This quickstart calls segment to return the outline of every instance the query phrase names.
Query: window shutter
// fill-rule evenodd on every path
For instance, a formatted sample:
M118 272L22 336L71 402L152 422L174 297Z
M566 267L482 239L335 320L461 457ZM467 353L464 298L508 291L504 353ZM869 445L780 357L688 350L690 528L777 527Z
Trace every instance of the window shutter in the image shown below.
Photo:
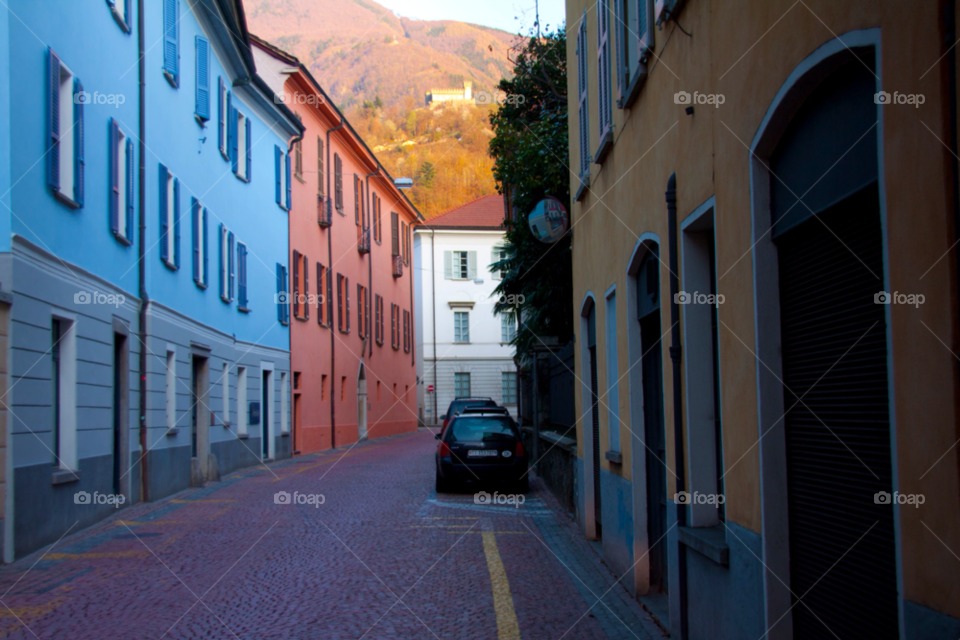
M119 157L119 125L112 117L110 121L109 144L109 178L110 182L109 203L110 226L112 233L119 234L119 217L121 213L119 210L119 196L121 188L126 188L126 185L119 185L119 171L120 163L126 160ZM125 215L127 212L121 212Z
M168 199L168 173L167 168L161 164L159 166L159 196L160 194L159 208L161 259L166 262L170 261L168 247L167 234L171 232L168 228L168 210L169 206Z
M324 195L324 142L319 135L317 139L318 145L318 194Z
M468 279L473 280L477 278L477 255L476 251L467 251L468 263Z
M282 204L281 197L281 159L282 153L279 146L275 146L275 200L278 205Z
M292 195L291 172L291 159L288 153L285 157L285 184L286 188L285 199L285 208L289 211L292 207Z
M285 296L283 296L283 285L284 281L283 268L278 262L276 268L276 278L277 304L278 322L283 323L284 319L284 310L286 303Z
M323 266L318 262L317 265L317 316L318 324L322 326L323 324L323 309L322 305L323 279Z
M337 286L337 311L338 329L342 332L344 328L343 313L343 277L338 273Z
M218 245L219 263L218 273L219 287L219 293L222 299L226 299L226 286L227 282L225 276L225 261L227 257L224 253L225 228L222 222L219 226Z
M370 320L370 298L369 291L365 290L362 302L364 310L363 316L364 318L364 337L368 337L370 334L369 328Z
M222 154L226 154L226 141L224 140L226 116L225 109L226 106L225 87L222 76L218 76L218 91L217 95L218 107L218 148Z
M625 0L614 0L615 6L615 30L616 40L615 73L617 85L618 99L623 99L627 86L628 80L624 73L624 61L626 52L625 45L627 38L628 28L625 23L624 18L624 4ZM642 5L644 0L637 0L636 5Z
M59 173L60 163L60 149L59 142L60 138L59 97L60 75L60 60L51 48L48 48L48 83L49 87L48 118L49 149L48 158L48 183L54 191L60 191L60 177Z
M350 311L349 286L349 279L345 277L344 282L344 296L345 308L346 328L346 332L350 333L351 325Z
M191 214L192 232L193 277L194 281L200 284L200 247L199 238L201 215L201 207L199 201L192 197Z
M224 152L227 158L231 161L234 171L236 170L235 159L235 150L237 146L236 133L236 125L234 115L234 110L232 104L233 99L231 91L226 91L226 104L224 113L226 137Z
M579 96L578 117L580 156L580 179L582 183L589 177L589 137L588 88L587 39L587 26L586 11L584 11L579 28L577 45L578 65L578 80Z
M83 104L79 101L75 99L74 110L74 115L75 119L74 128L75 139L74 160L75 165L74 184L74 201L82 208L84 201L84 113ZM74 95L80 95L83 91L83 87L79 79L75 79L74 88Z
M229 232L227 245L228 259L228 275L227 294L228 300L232 301L234 299L235 265L234 252L235 240L235 236L233 232Z
M333 324L333 301L332 274L332 270L328 267L326 270L326 292L327 314L327 325L332 328Z
M305 298L303 307L304 309L304 315L305 319L309 319L310 306L309 303L309 259L305 254L303 257L303 268L304 294Z
M443 251L444 263L444 279L453 279L452 251Z
M359 178L355 173L354 178L354 189L355 211L355 224L359 226L360 224L360 205L359 182Z
M228 123L230 144L229 153L232 171L237 174L239 170L239 141L238 120L238 112L237 108L231 106L228 112ZM230 98L232 104L232 95Z
M391 212L391 223L392 245L392 255L396 256L400 254L399 237L399 218L397 212Z
M491 280L501 280L500 273L499 269L497 269L491 266ZM497 263L500 259L499 255L499 251L493 250L491 254L491 265Z
M203 232L202 236L203 272L203 283L205 286L209 285L209 262L208 239L208 210L204 206L202 213L202 220L201 218Z
M134 166L134 145L132 140L128 139L126 146L126 198L126 220L127 238L132 244L134 236L134 195L135 189Z
M248 183L252 180L252 131L251 118L245 118L245 156L245 178Z
M200 36L196 36L196 115L201 119L205 121L209 119L210 115L209 84L209 44L206 38Z
M299 300L299 295L300 291L299 286L300 253L294 249L293 253L292 264L293 271L292 272L293 279L292 286L292 301L294 312L294 317L299 317L299 309L300 305Z
M172 209L174 222L174 263L175 267L179 268L181 264L180 257L180 214L179 203L180 201L179 180L175 178L173 184L173 194L174 200Z
M178 79L178 64L179 60L178 43L178 0L164 0L164 70L167 72L176 80Z
M597 9L598 46L597 53L598 75L598 112L599 133L602 137L607 128L607 102L609 95L609 87L607 83L608 65L605 65L608 40L608 14L606 0L598 0L596 5Z
M247 308L248 303L247 292L246 259L246 249L245 245L241 243L237 243L238 281L238 303L241 308Z

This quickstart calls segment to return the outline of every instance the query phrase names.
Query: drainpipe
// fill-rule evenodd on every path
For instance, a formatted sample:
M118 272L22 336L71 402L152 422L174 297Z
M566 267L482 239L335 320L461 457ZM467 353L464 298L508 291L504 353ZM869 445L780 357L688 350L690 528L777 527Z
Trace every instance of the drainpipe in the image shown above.
M958 120L957 111L958 107L957 82L957 53L954 44L957 36L956 31L956 9L955 0L948 0L945 4L945 46L949 47L948 58L949 96L949 127L948 138L951 154L953 213L956 242L960 244L960 160L958 160ZM958 314L960 320L960 256L956 256L955 260Z
M682 350L680 339L679 308L676 297L679 291L678 268L678 250L676 196L676 173L669 177L666 194L669 234L671 337L670 355L672 363L673 377L673 401L676 483L677 493L685 490L685 473L683 437L681 360ZM680 612L680 639L684 640L688 637L686 567L685 547L677 535L678 560ZM679 528L686 525L686 506L676 504L678 535Z
M139 182L138 277L140 303L139 316L139 337L141 344L139 351L139 370L140 376L138 394L139 436L141 451L140 463L141 479L140 500L145 503L149 500L147 442L146 407L147 331L146 327L149 298L146 288L145 255L146 233L146 167L145 82L145 51L144 47L145 31L144 0L138 0L138 31L139 121L138 125L139 145L138 164Z
M336 387L335 372L335 328L332 318L328 318L330 331L331 353L331 368L330 372L331 382L330 392L331 432L331 448L336 448L335 421L335 391ZM346 123L341 113L339 126L327 131L326 138L327 194L328 198L333 196L331 189L331 169L336 169L331 166L331 154L330 145L331 133L342 129ZM333 265L332 252L332 223L333 219L332 212L333 207L331 204L331 226L327 229L328 245L328 263L331 270ZM328 271L328 278L332 279L332 271Z
M407 246L409 257L409 267L407 275L409 284L410 298L409 317L410 317L408 329L410 333L409 338L409 342L411 358L411 364L415 367L416 362L415 357L416 352L414 342L415 335L414 324L414 281L413 272L414 268L413 251L412 243L413 239L412 222L407 226L408 240Z
M372 248L373 242L372 211L372 198L370 193L369 184L370 178L380 174L381 167L378 161L376 171L366 175L366 192L365 196L367 208L366 213L367 230L370 234L370 242L367 260L368 264L368 274L369 282L367 294L372 307L373 305L372 270ZM369 356L372 360L373 348L373 340L367 340L364 344L365 348L369 343ZM369 337L370 331L368 326L367 329L367 337ZM366 318L368 325L370 324L370 317ZM362 305L362 300L358 302ZM374 316L376 311L374 308Z
M431 281L432 303L432 317L433 358L434 402L434 412L433 414L434 424L437 424L438 416L438 399L437 360L437 341L436 310L435 257L436 257L434 244L435 234L435 230L431 228Z

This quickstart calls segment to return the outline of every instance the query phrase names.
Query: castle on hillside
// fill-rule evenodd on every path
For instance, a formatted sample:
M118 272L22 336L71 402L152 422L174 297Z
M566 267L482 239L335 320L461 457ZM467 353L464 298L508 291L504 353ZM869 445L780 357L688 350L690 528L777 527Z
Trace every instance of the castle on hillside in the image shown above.
M425 94L425 101L427 106L437 103L448 102L468 102L473 100L472 85L472 81L464 81L462 89L432 89Z

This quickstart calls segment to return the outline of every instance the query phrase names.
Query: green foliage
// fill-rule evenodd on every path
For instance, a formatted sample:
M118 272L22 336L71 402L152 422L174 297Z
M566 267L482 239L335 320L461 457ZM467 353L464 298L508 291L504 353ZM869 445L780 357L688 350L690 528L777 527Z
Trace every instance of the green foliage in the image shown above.
M490 152L494 159L494 175L500 192L507 190L512 194L515 219L507 230L505 244L507 259L494 263L494 267L506 272L496 291L501 300L494 309L496 313L519 311L520 327L514 342L519 358L524 360L544 336L558 337L562 345L573 337L571 242L569 234L554 244L544 244L533 238L527 222L528 214L540 200L547 196L557 197L570 210L566 73L566 36L562 25L555 31L522 43L515 59L512 79L503 79L497 88L508 96L523 96L523 100L508 101L490 115L495 135L490 144ZM519 310L509 303L523 300Z

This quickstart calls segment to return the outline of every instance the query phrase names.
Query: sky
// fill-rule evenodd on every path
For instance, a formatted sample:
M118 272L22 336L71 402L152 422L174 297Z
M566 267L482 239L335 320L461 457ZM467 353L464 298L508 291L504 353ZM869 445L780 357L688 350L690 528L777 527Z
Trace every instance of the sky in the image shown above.
M405 17L429 20L453 20L472 23L497 28L511 33L528 32L535 21L535 0L455 0L451 2L447 0L376 0L379 4ZM541 20L541 25L554 27L565 20L565 0L539 0Z

